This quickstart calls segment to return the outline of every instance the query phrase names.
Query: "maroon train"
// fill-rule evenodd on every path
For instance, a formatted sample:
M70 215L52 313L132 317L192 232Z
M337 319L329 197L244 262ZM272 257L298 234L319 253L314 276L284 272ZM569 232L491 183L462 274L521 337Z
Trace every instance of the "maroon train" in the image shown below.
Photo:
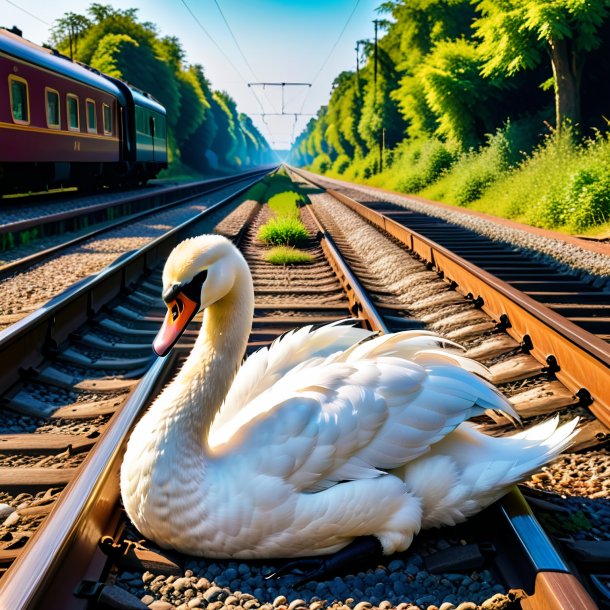
M105 185L145 183L167 165L166 110L150 96L120 81L72 61L53 50L38 46L9 31L0 28L0 194L15 191L34 191L61 185L74 185L87 190Z

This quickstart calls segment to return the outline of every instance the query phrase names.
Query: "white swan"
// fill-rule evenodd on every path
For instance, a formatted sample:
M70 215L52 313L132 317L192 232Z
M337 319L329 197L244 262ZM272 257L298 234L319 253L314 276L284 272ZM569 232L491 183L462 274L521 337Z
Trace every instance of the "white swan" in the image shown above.
M376 337L370 332L342 324L295 330L253 355L239 368L250 333L255 294L248 265L236 248L223 237L206 235L181 242L170 255L163 271L163 296L169 311L153 347L161 356L167 352L198 310L205 309L201 332L184 366L139 422L129 441L121 471L121 490L125 509L139 531L157 544L190 554L221 558L292 557L333 553L360 536L375 535L387 555L407 548L420 528L463 521L504 494L510 485L558 454L573 438L576 421L558 427L556 419L509 438L490 438L463 420L491 409L517 417L509 403L476 373L485 374L484 366L441 348L449 343L427 332L411 331Z

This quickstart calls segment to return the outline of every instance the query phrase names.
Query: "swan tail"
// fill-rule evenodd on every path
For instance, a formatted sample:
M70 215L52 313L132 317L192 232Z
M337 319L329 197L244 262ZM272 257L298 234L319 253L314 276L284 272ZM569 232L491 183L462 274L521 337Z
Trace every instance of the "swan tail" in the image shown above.
M491 437L480 432L473 424L466 422L433 447L430 452L406 466L397 474L402 477L409 491L422 500L424 517L422 528L437 527L459 523L486 507L504 495L511 487L539 469L569 447L577 433L578 417L559 426L559 418L555 417L520 433L505 437Z

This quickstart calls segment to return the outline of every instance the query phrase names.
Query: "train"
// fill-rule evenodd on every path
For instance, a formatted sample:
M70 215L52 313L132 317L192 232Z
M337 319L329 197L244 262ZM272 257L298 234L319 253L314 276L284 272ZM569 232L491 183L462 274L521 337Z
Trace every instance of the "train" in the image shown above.
M91 191L106 186L128 186L144 184L168 166L166 109L150 95L127 83L72 60L53 49L39 46L23 38L18 30L12 31L0 28L0 194L46 190L57 187L75 186L84 191Z

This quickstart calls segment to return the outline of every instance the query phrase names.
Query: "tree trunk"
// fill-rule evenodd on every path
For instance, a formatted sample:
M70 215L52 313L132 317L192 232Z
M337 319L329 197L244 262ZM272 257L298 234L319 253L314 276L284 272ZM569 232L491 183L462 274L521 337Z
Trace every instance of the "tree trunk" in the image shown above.
M574 126L580 122L580 87L583 63L583 58L570 50L569 40L564 39L550 39L550 52L554 79L556 118L556 129L560 131L564 122L568 119Z

